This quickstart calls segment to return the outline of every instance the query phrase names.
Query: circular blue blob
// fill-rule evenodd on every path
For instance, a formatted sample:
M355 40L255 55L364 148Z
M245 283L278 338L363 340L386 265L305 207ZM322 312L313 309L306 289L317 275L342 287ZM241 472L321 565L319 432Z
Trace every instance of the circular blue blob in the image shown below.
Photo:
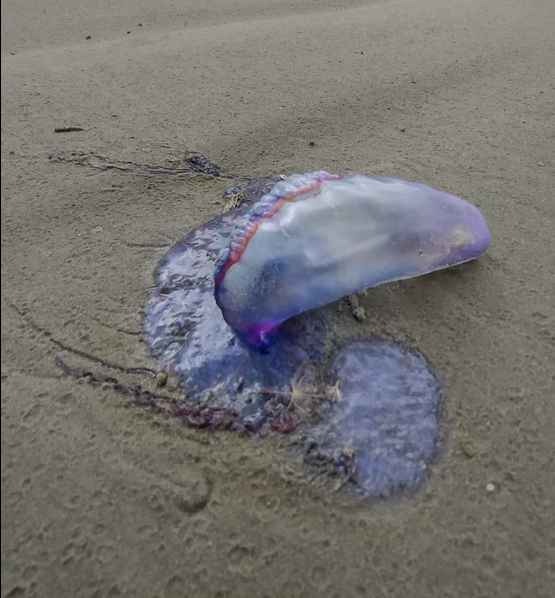
M339 481L343 475L356 484L357 491L370 497L384 497L399 489L414 489L427 477L428 465L437 453L440 436L439 418L442 399L441 385L423 356L396 343L374 339L350 343L336 358L334 364L334 379L339 381L340 395L335 404L322 412L320 421L310 429L305 440L310 449L307 453L307 463L312 466L317 459L333 464L332 473Z

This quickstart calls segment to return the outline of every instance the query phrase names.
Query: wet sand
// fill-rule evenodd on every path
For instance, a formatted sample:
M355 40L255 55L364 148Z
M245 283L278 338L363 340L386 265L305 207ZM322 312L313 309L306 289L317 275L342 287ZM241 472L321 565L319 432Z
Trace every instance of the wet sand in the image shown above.
M4 1L2 11L2 597L242 597L246 596L547 597L555 584L554 376L555 310L554 104L555 4L550 0L444 0L261 2L233 1L133 3ZM234 182L198 174L159 177L98 170L48 160L51 154L78 151L144 164L178 165L178 154L165 153L160 144L200 151L228 172L271 175L324 168L333 172L357 171L418 180L469 199L484 211L494 241L487 255L468 267L375 289L358 297L368 320L355 321L346 303L337 304L335 324L346 334L392 338L418 348L430 360L446 387L445 444L425 486L417 493L366 505L311 484L285 453L280 438L258 444L232 434L197 431L145 409L127 407L129 401L106 386L95 388L65 376L53 363L58 354L79 361L53 341L125 366L155 367L139 334L154 267L169 247L192 228L223 212L222 191ZM55 127L83 128L82 132L54 133ZM122 374L129 383L146 383L141 377Z

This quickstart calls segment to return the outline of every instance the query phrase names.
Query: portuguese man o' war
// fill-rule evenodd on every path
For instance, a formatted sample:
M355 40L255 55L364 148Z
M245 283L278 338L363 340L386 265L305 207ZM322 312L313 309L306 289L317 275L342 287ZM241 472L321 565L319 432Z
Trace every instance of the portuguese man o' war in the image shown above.
M216 269L215 280L216 300L226 320L242 340L254 346L265 347L271 343L273 332L285 321L293 316L335 301L355 292L384 283L418 276L472 260L483 254L490 244L490 234L484 218L476 207L462 199L418 183L383 177L370 177L356 174L343 177L321 171L302 175L293 175L278 184L251 209L233 235Z
M356 291L395 280L413 277L475 259L485 252L490 242L488 227L479 210L465 200L417 183L388 178L357 175L342 176L321 172L292 176L284 180L252 178L240 206L190 232L166 254L155 271L157 287L147 303L144 338L162 369L181 378L184 400L229 412L235 429L258 437L297 429L292 445L300 450L308 471L340 486L347 483L358 492L370 497L385 496L401 488L415 489L427 475L427 467L436 454L440 437L441 385L425 359L418 352L394 342L372 339L339 342L326 320L326 305Z

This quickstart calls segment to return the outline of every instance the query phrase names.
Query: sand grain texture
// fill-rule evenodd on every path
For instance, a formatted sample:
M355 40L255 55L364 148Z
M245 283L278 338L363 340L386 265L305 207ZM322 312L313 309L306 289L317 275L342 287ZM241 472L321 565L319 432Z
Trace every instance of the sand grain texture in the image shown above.
M2 597L241 597L382 596L547 597L555 584L554 376L555 332L554 154L555 4L550 0L409 0L362 2L230 1L133 3L5 0L2 13ZM377 333L415 345L433 362L448 389L446 446L427 486L419 494L370 505L356 504L311 486L274 441L258 445L233 435L199 432L139 409L128 409L124 397L66 378L53 364L60 351L51 338L123 365L155 367L138 335L154 267L165 251L187 231L223 211L222 191L233 182L203 176L151 177L99 171L48 161L53 152L87 151L121 160L172 165L157 143L201 151L227 171L267 175L319 169L384 174L418 180L468 198L481 208L491 226L493 245L486 256L468 268L375 289L358 300L368 316L364 324L350 319L347 308L336 318L346 332ZM83 127L83 132L55 134L55 127Z

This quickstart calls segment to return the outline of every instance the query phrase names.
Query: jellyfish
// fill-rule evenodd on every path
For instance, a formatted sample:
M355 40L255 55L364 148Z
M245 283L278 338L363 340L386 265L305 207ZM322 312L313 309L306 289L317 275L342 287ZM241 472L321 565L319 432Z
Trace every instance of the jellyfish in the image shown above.
M156 287L147 304L143 337L163 369L180 377L184 400L228 408L255 437L300 429L295 445L303 448L308 468L323 467L328 479L347 479L356 492L369 496L386 496L400 488L415 489L425 479L439 444L443 389L430 364L416 349L374 338L339 345L322 308L355 292L389 282L415 277L476 259L488 249L491 237L485 219L477 208L466 200L415 182L356 174L345 176L320 171L293 175L283 180L265 179L244 189L244 203L190 232L165 255L155 271Z

